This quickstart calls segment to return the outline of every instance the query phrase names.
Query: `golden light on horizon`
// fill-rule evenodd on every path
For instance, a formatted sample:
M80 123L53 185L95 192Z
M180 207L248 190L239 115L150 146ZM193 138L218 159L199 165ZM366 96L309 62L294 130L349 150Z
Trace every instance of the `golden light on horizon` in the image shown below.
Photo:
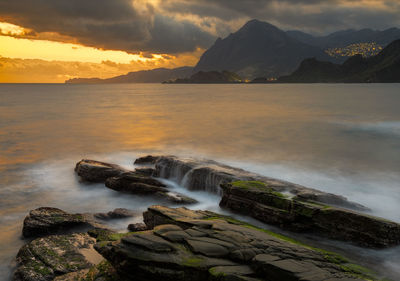
M128 73L129 72L163 67L172 68L188 65L194 65L204 50L198 49L192 52L175 55L167 54L131 53L115 50L106 50L74 43L71 39L58 34L48 33L34 33L30 30L10 23L0 22L0 83L34 83L38 82L53 83L61 83L68 79L77 77L88 78L92 77L107 78Z
M0 36L0 55L4 57L28 59L39 59L51 61L53 60L62 61L74 61L99 63L107 60L119 63L128 63L132 61L143 62L147 62L159 59L163 57L163 55L157 54L153 54L152 57L144 56L141 54L130 54L124 51L104 50L77 44L59 42L44 40L37 40L21 38L17 38L9 36Z
M26 34L28 30L24 28L17 25L12 24L4 22L0 22L0 35L20 36L21 36Z

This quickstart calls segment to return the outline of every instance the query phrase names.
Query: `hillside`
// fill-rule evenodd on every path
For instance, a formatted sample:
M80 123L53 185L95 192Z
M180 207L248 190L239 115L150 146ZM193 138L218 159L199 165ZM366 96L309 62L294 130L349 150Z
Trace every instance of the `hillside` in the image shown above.
M175 83L179 84L186 83L192 83L196 84L205 83L205 84L210 83L240 83L242 82L242 78L235 73L227 71L217 72L219 71L212 71L206 72L200 71L187 78L182 78L174 80L166 81L163 83Z
M76 78L68 80L64 83L74 84L83 83L91 84L102 83L160 83L166 80L174 79L188 76L192 73L193 67L181 67L179 68L169 69L163 68L159 68L151 70L145 70L141 71L131 72L125 75L118 76L106 79L92 78Z
M278 78L278 82L291 83L316 83L333 82L356 83L372 82L375 83L391 83L400 82L400 40L393 41L377 55L369 58L364 58L359 55L350 58L340 65L329 62L319 61L314 58L304 60L298 69L290 75Z
M291 37L304 43L319 47L324 49L331 48L338 48L347 46L351 44L359 43L374 42L379 45L386 46L392 42L400 38L400 29L396 28L390 28L382 31L378 30L374 30L365 28L360 30L354 30L352 29L339 31L329 34L325 36L314 36L304 32L300 31L287 31L286 33Z
M202 56L194 69L195 72L217 70L215 71L227 70L235 72L245 78L253 78L259 76L264 76L275 77L292 72L300 63L304 59L310 57L316 57L320 59L327 60L332 59L320 48L306 44L289 36L283 31L268 23L255 20L251 20L236 32L223 39L218 39Z

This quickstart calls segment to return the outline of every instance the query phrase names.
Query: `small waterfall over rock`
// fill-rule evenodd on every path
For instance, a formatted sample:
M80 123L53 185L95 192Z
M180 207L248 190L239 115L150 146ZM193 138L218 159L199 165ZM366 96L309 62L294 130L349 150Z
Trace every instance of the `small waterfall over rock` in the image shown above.
M147 156L135 160L143 164L155 165L155 169L152 176L171 180L190 190L200 190L209 192L220 195L223 193L220 187L221 183L227 183L240 180L245 181L261 181L267 184L269 188L279 192L286 192L290 193L292 197L295 196L304 200L314 201L324 203L356 210L368 211L368 208L354 202L348 201L345 197L325 192L284 181L259 175L237 168L222 164L212 160L200 160L188 158L180 158L173 156ZM146 162L147 157L152 162Z
M229 173L227 168L221 165L217 165L215 161L197 161L190 159L180 159L173 157L160 157L155 164L155 171L154 176L169 179L175 181L190 190L202 190L221 195L222 192L220 188L221 183L231 182L236 180L249 179L248 177L239 177L236 175Z

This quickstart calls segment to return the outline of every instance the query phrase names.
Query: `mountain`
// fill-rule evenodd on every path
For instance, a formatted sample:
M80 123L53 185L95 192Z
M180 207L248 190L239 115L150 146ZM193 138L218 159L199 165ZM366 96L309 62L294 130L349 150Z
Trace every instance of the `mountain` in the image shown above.
M235 73L227 71L217 72L219 71L211 71L207 72L199 71L188 78L172 80L163 82L164 83L240 83L242 82L242 78L238 75Z
M308 44L319 47L324 49L331 48L337 48L344 47L351 44L357 43L374 42L380 45L385 46L394 41L400 38L400 29L396 28L390 28L383 31L368 29L355 30L351 29L335 32L325 36L314 36L301 31L287 31L286 34L293 38L302 42Z
M396 83L400 82L400 40L396 40L383 49L378 55L368 58L364 58L360 55L353 56L340 65L329 62L319 61L315 59L307 59L302 62L297 70L290 75L278 78L278 82L289 83L319 83L332 82L355 83L371 82L376 83Z
M76 78L65 81L65 83L71 84L84 83L92 84L103 83L160 83L164 81L188 76L192 73L193 67L180 67L172 69L163 68L159 68L151 70L146 70L131 72L125 75L118 76L106 79L94 78Z
M314 57L325 60L332 60L321 48L309 45L289 36L283 31L268 23L255 20L251 20L236 32L223 39L219 38L201 57L198 63L194 68L194 72L203 71L216 71L227 70L235 72L246 78L253 78L259 76L264 76L275 77L292 72L300 63L304 58Z

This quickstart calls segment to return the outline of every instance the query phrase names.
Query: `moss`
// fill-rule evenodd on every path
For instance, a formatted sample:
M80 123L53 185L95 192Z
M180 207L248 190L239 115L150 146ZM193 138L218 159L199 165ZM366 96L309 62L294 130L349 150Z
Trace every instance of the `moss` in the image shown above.
M225 273L217 270L216 267L212 267L214 268L210 268L209 271L210 274L215 277L222 277L228 275Z
M44 276L48 276L53 274L52 270L46 266L42 263L36 261L32 261L28 266L32 268L32 270L40 275Z
M297 215L303 216L311 218L313 217L315 211L320 209L318 208L317 210L315 207L309 206L302 204L294 204L293 207L293 212Z
M139 233L137 232L117 233L111 231L106 229L96 229L88 231L88 234L96 239L97 242L116 241L117 241L126 236L130 235L134 233Z
M117 241L124 237L134 234L138 234L138 232L130 232L126 233L114 233L109 235L108 237L108 241Z
M82 215L74 215L74 218L80 221L83 221L84 219Z
M259 181L235 181L230 184L234 187L244 189L246 190L251 189L257 189L271 194L281 198L288 198L288 196L279 192L275 191L273 188L269 187L268 186L266 183Z
M287 242L293 244L298 245L311 250L321 253L326 260L339 266L344 271L355 277L360 277L366 280L379 280L374 277L373 272L359 265L354 264L350 263L348 259L336 253L324 250L319 248L313 247L290 237L268 230L257 227L248 223L237 220L227 216L219 215L213 212L213 216L208 216L203 219L209 220L218 219L222 219L232 224L240 225L244 227L252 229L266 233L276 238Z
M240 188L247 189L251 188L264 189L268 187L266 183L259 181L235 181L230 184L234 187Z
M204 261L202 258L196 257L190 257L192 258L188 258L184 260L182 264L185 266L192 267L198 267L202 265Z
M108 281L116 281L121 280L116 271L110 263L106 260L104 260L97 265L91 268L87 274L82 278L81 277L80 281L93 281L101 279L101 280Z

